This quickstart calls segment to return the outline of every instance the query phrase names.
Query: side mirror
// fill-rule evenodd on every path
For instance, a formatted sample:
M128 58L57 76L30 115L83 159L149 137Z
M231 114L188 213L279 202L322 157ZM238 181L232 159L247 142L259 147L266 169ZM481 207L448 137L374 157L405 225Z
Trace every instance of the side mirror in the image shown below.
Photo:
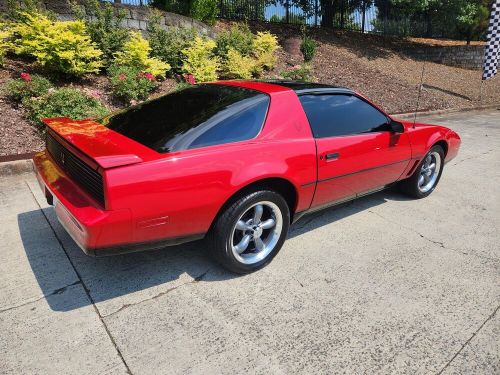
M404 128L403 124L397 121L393 120L391 120L389 124L389 127L392 132L397 133L402 133L404 132Z

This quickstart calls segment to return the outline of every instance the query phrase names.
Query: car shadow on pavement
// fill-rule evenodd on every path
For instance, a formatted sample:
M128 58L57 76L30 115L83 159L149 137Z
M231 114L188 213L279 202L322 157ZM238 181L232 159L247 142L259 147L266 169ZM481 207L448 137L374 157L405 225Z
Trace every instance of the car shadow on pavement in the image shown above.
M21 237L28 260L39 285L51 309L55 311L69 311L95 303L103 302L158 286L160 291L150 292L163 294L182 285L202 280L208 282L225 280L241 276L228 272L211 260L204 242L199 241L158 250L97 258L86 256L57 221L53 208L43 208L43 216L40 210L25 212L18 215L18 223ZM389 200L406 200L406 198L392 191L387 190L357 200L353 202L326 209L304 217L291 227L289 238L299 236L323 226L384 203ZM67 289L83 283L91 300L79 294L70 294L65 298L59 298ZM51 225L41 225L39 221L44 221L44 215ZM55 239L53 229L57 235Z

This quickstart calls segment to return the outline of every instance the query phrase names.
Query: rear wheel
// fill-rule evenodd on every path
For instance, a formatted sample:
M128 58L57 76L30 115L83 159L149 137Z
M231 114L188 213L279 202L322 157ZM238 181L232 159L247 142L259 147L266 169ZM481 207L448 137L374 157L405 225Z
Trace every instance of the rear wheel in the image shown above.
M444 152L441 146L435 146L432 147L422 160L411 177L400 182L401 190L408 195L417 198L424 198L431 194L439 182L442 172L444 164Z
M233 272L242 274L249 273L261 268L271 261L281 248L286 238L290 223L290 212L287 204L283 197L274 191L262 190L245 195L234 202L222 212L216 220L208 236L211 253L224 267Z

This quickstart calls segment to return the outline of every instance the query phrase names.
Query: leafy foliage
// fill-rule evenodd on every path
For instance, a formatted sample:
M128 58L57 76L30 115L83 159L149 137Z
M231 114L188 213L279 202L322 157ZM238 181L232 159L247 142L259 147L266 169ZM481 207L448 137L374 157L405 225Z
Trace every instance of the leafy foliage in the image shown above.
M4 91L5 95L9 98L14 101L19 102L27 98L35 97L39 97L47 94L49 90L53 85L50 81L42 76L35 74L31 75L27 73L22 73L20 78L11 80L7 82Z
M194 0L191 5L190 14L193 18L206 23L209 25L214 25L218 14L218 0Z
M12 44L9 39L11 38L11 32L6 25L0 22L0 66L4 65L3 64L4 57L7 52L13 48Z
M252 74L255 70L255 60L250 57L244 56L234 49L230 48L227 54L227 58L224 62L222 66L223 73L225 78L248 79L252 78Z
M112 66L109 71L113 93L115 97L122 99L126 101L146 99L153 90L157 87L157 83L155 77L150 73L139 70L137 68L128 66Z
M304 37L301 43L300 48L301 51L303 55L305 63L306 62L311 62L314 57L316 49L316 42L311 38L310 38L306 35L304 35Z
M151 50L149 42L143 38L140 32L134 31L130 33L130 37L123 47L122 51L115 53L115 64L132 67L140 71L146 71L151 73L156 77L164 78L168 70L170 70L170 65L156 58L148 57Z
M76 89L72 88L62 88L37 98L27 98L23 100L23 104L28 110L28 117L35 125L42 126L40 119L54 117L69 117L73 119L83 119L104 116L107 112L106 108L96 99L87 95Z
M91 41L86 31L84 23L80 21L52 21L46 16L42 14L21 13L22 18L13 28L13 32L16 37L15 41L15 53L34 57L41 66L54 71L69 75L81 76L85 74L98 72L101 65L101 53Z
M125 18L125 12L122 10L116 11L110 3L101 4L99 0L86 0L82 6L73 3L73 8L77 17L85 23L86 29L92 40L103 53L102 57L105 67L110 65L116 52L120 51L123 46L126 42L129 36L129 31L121 26Z
M308 82L312 81L312 70L309 64L304 63L299 66L300 67L295 67L291 70L284 72L281 74L284 79L287 79L297 81Z
M238 23L233 25L227 30L225 30L219 33L216 39L217 48L216 50L216 54L224 58L227 54L230 48L232 48L244 56L247 56L251 54L253 44L254 36L246 23Z
M273 68L275 63L277 59L275 55L275 51L279 48L277 37L269 32L258 32L256 36L253 41L253 51L258 61L258 65L264 68L269 70Z
M161 14L157 11L152 11L148 24L149 41L151 48L151 56L155 57L169 64L174 72L180 73L182 66L182 50L188 47L196 35L196 30L193 28L171 28L168 30L163 29L160 24L160 20Z
M217 71L220 65L219 60L214 54L214 50L217 44L213 40L209 39L204 39L200 37L196 37L189 47L184 49L182 52L185 57L183 71L194 76L197 82L203 82L212 81L217 79Z

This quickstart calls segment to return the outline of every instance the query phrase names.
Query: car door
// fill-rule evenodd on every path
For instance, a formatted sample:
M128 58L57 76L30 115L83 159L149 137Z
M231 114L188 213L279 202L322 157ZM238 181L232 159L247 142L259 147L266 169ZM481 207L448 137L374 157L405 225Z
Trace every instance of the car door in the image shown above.
M362 98L352 94L328 93L307 93L299 96L310 123L317 147L318 167L316 192L312 204L312 208L324 206L336 202L348 199L380 188L398 179L406 168L411 158L411 149L407 134L392 131L389 123L390 119L382 112Z

